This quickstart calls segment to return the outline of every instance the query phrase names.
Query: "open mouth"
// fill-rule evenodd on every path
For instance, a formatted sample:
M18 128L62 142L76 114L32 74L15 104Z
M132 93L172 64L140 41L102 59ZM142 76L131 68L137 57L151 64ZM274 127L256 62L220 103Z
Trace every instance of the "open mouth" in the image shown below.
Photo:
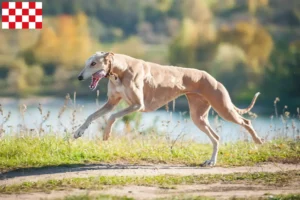
M102 69L103 70L98 71L92 75L92 80L90 85L90 89L95 90L97 87L99 82L102 78L106 76L106 72Z

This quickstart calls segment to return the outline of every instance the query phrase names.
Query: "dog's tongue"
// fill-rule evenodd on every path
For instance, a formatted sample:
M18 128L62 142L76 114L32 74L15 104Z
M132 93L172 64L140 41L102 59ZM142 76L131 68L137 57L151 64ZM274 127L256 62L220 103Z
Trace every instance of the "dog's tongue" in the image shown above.
M92 81L90 85L90 87L92 90L96 89L97 86L100 80L104 77L105 77L105 71L101 70L102 71L96 72L96 73L92 75Z

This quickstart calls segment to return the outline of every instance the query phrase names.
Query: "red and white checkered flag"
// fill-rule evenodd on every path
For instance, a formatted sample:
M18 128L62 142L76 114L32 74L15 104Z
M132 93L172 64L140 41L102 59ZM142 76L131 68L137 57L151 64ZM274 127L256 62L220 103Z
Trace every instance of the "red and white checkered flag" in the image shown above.
M2 29L41 29L42 27L42 2L2 2Z

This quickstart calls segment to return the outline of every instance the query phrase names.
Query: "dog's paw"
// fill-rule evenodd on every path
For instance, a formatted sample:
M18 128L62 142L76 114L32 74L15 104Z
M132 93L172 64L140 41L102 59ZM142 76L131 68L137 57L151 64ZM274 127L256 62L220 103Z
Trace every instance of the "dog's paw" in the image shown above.
M215 160L208 160L201 164L202 167L210 167L215 166L216 162Z
M76 139L82 136L83 135L85 130L80 128L75 132L73 137L75 138L73 139Z
M258 137L254 139L255 143L258 144L264 144L265 143L264 139Z

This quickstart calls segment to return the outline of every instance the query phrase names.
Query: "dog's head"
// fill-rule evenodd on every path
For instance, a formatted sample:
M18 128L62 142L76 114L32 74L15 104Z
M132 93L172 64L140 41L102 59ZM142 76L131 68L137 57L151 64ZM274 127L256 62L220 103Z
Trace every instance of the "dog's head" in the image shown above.
M93 91L96 88L99 82L102 78L107 76L109 75L111 66L112 58L114 54L110 52L106 53L107 52L96 52L96 54L92 55L86 62L84 68L79 75L78 78L80 81L88 79L88 78L92 77L92 81L90 87Z

